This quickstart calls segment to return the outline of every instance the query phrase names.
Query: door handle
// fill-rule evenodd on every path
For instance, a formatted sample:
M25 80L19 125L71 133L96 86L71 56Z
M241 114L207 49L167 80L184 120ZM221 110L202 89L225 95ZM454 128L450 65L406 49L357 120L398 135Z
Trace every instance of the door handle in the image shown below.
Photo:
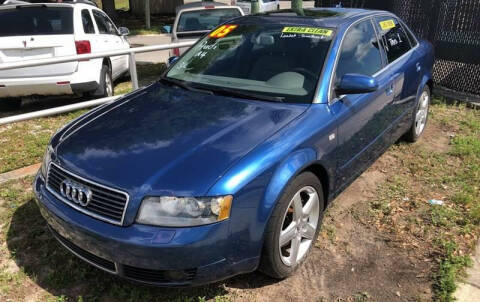
M421 65L418 61L416 64L416 68L417 72L420 72L421 68Z

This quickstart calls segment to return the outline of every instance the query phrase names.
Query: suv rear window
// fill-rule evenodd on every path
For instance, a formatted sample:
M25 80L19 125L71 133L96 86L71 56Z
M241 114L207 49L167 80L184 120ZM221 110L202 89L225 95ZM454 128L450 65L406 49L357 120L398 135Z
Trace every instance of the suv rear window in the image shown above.
M13 36L50 35L73 34L73 9L66 7L43 7L45 6L23 7L21 6L17 8L0 10L0 37Z
M207 31L209 31L218 26L218 25L236 17L242 16L238 9L227 8L225 9L210 9L190 11L186 11L180 14L180 18L178 22L177 28L177 32Z

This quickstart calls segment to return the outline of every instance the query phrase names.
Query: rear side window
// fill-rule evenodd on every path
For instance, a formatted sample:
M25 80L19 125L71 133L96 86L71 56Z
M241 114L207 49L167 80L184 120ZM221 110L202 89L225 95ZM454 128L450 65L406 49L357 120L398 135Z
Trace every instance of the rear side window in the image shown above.
M387 57L389 63L394 61L410 50L411 46L407 35L401 25L396 18L389 16L384 16L380 17L376 17L375 20L376 25L379 30L382 39L385 46Z
M107 16L99 11L95 10L94 9L93 14L100 34L108 34L117 35L117 31L114 25Z
M8 9L0 10L0 37L15 36L49 35L73 34L73 9L66 7L23 7L12 9Z
M89 34L94 34L95 32L93 21L90 14L88 10L84 9L81 13L82 21L84 32L84 33Z
M366 20L355 25L349 29L345 36L340 50L340 54L335 75L335 84L347 73L353 73L371 76L382 68L382 58L379 43L373 26L371 20Z
M177 27L177 32L205 31L211 30L218 26L218 25L236 17L242 16L241 15L240 11L237 9L226 8L228 9L210 9L191 11L186 11L180 14L180 15Z

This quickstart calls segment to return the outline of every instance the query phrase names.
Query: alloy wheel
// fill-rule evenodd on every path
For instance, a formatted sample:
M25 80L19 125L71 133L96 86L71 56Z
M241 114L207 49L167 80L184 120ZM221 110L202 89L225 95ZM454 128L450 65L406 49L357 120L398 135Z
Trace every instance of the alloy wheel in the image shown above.
M430 97L428 92L424 91L421 96L420 98L418 107L415 119L415 134L418 136L422 133L425 127L427 120L429 105L429 99Z
M113 96L113 84L111 76L108 72L106 73L105 74L105 84L106 94L108 97Z
M309 250L316 233L320 212L319 198L316 190L310 186L305 186L298 191L292 198L283 218L282 228L279 237L280 257L283 263L288 266L296 266L298 262L305 257Z

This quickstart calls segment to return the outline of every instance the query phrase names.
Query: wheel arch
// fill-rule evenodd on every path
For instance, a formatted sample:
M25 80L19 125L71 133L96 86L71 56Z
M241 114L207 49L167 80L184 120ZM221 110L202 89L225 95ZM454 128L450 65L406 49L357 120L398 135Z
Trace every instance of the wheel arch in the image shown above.
M277 167L266 189L262 204L259 209L259 220L266 222L268 221L278 201L284 192L285 187L297 176L304 172L311 172L317 177L322 184L324 203L325 208L328 203L328 199L330 192L331 178L326 165L322 160L317 159L317 153L311 148L299 150L293 153Z

